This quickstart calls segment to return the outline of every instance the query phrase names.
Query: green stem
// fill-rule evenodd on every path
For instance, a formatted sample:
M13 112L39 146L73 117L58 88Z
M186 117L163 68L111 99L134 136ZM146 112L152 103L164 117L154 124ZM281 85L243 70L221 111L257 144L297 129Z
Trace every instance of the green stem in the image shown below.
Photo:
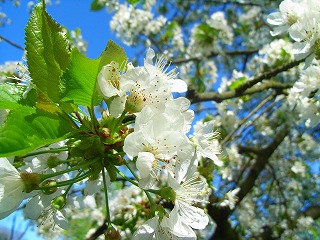
M136 180L139 180L139 178L133 170L126 161L124 161L124 165L126 165L126 166L129 170Z
M117 133L122 127L122 125L121 124L125 116L126 112L124 111L123 111L120 117L116 119L114 119L114 122L113 120L111 127L110 125L111 131L111 135L113 138L114 133Z
M57 184L53 186L42 186L38 188L39 190L43 189L47 189L52 188L60 187L68 185L72 184L71 185L84 179L90 176L91 172L92 171L89 171L85 173L84 174L77 177L76 178L65 181L57 182Z
M92 127L93 132L98 135L98 131L97 127L98 125L98 121L96 117L94 112L94 108L93 103L91 107L88 107L89 115L90 113L91 122L93 126Z
M75 182L71 183L65 191L65 193L63 194L66 198L67 196L67 195L74 183ZM81 172L79 172L75 178L76 179L80 177ZM85 175L88 173L83 174Z
M23 156L23 158L27 157L32 156L43 154L50 153L58 153L64 151L68 151L68 147L63 147L59 148L55 148L47 150L40 151L36 152L29 153Z
M132 120L124 123L121 123L124 125L121 127L125 126L135 123L135 120Z
M106 180L105 173L105 169L103 166L102 173L103 178L104 190L105 196L106 212L106 216L108 225L108 229L112 226L111 223L110 211L109 206L108 197L108 193Z
M138 187L139 187L138 183L129 178L117 168L118 167L113 166L115 170L116 170L119 175L129 182Z
M49 178L50 178L61 175L65 173L71 172L79 169L85 167L94 163L98 160L98 158L91 161L90 161L86 163L80 164L75 167L66 169L62 171L57 172L49 174L45 174L41 175L41 181L43 181Z
M150 203L150 209L152 214L154 215L155 213L156 208L156 204L151 196L149 192L153 192L157 190L148 189L148 190L143 189L143 190L145 193ZM139 180L138 176L136 174L126 161L124 161L124 163L127 167L136 180ZM130 178L130 182L132 181ZM140 187L138 185L138 184L136 186ZM126 175L125 178L127 179ZM121 173L123 174L122 171Z

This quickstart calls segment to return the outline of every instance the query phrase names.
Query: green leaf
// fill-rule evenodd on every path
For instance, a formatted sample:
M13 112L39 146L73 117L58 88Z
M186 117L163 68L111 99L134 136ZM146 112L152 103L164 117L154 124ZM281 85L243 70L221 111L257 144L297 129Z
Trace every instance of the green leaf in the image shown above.
M6 84L0 84L0 108L5 109L10 109L10 110L19 108L22 105L27 105L34 106L37 98L36 97L35 90L33 90L29 91L26 98L23 98L23 95L26 90L26 86L14 84L4 83Z
M35 7L31 15L25 30L26 49L27 53L26 54L28 66L32 80L36 87L37 91L40 91L53 102L59 102L60 89L59 88L59 80L63 72L69 64L70 58L70 54L67 46L68 46L62 30L61 26L53 20L51 16L46 12L44 4L40 3L35 6Z
M102 1L98 0L94 0L91 4L90 9L93 11L97 11L102 10L105 6L106 5L99 3Z
M235 81L231 83L229 87L231 89L229 90L234 90L244 83L245 82L247 78L244 76L242 77L241 77Z
M95 89L96 81L97 76L100 62L100 58L96 59L90 59L81 54L77 49L73 49L71 56L71 61L70 65L67 70L63 75L61 79L61 85L63 89L62 96L62 101L71 101L75 104L86 106L91 106L91 102L94 94L96 95ZM98 105L99 103L97 100L93 105Z
M65 139L68 134L74 130L72 122L60 116L51 114L42 110L27 106L22 106L17 109L10 111L6 121L0 128L0 157L9 156L23 155L42 146L56 142Z
M105 49L101 55L101 61L99 67L99 71L100 71L102 67L108 64L112 61L114 61L118 63L120 67L120 71L121 70L125 67L128 60L128 59L124 50L124 49L111 40L109 40L107 45Z
M126 1L133 5L139 3L140 1L141 0L128 0ZM142 2L143 1L141 1L141 2Z

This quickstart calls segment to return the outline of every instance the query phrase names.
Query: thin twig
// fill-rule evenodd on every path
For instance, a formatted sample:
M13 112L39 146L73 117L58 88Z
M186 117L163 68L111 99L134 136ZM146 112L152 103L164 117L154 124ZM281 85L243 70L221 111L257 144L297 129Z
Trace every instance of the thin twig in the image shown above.
M269 95L268 97L264 99L261 103L257 105L255 109L254 109L244 118L241 121L236 128L235 128L225 137L221 143L221 145L223 145L228 141L230 140L233 135L246 121L260 109L267 103L274 98L274 95Z
M26 51L24 50L26 49L21 46L17 44L6 38L1 35L0 34L0 39L1 39L11 45L23 51Z

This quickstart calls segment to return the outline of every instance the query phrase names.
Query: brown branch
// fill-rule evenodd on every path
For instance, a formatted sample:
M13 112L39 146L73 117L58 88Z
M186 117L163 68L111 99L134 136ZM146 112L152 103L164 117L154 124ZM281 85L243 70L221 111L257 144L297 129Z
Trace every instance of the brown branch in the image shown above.
M247 81L234 90L227 91L223 93L210 92L208 93L198 93L195 89L191 88L187 91L186 97L193 103L208 101L214 101L218 103L224 101L222 100L230 99L243 96L252 94L268 89L275 89L280 90L289 88L293 85L288 84L284 84L276 82L270 82L262 83L261 85L252 87L258 83L276 76L280 73L288 70L299 65L299 64L305 60L301 60L299 61L293 61L280 67L275 68L267 72L261 74Z
M219 103L225 100L240 97L247 95L251 95L262 91L270 89L274 89L280 92L293 86L292 84L285 84L277 82L271 81L269 82L264 82L261 84L253 87L249 89L245 89L244 91L234 90L227 91L222 93L211 92L207 93L198 93L194 88L190 87L187 92L186 96L191 102L192 103L196 103L208 101L214 101L218 103Z
M0 39L1 39L11 45L23 51L25 51L25 49L21 46L4 37L1 35L0 34Z
M249 123L251 124L246 127L249 127L250 125L254 125L252 124L263 115L271 110L277 103L283 99L283 96L281 96L281 97L274 101L267 107L262 111L261 111L259 115L255 116L253 120ZM246 128L241 129L234 138L237 138L242 135L242 134L245 129Z
M320 218L320 205L313 205L309 207L306 210L300 214L303 215L307 217L310 217L315 220L319 218Z
M240 190L237 195L238 199L236 206L238 206L242 199L250 192L254 185L256 180L261 172L265 167L270 157L287 135L289 132L289 126L284 126L282 130L276 135L274 139L267 147L260 149L249 147L242 147L242 150L246 152L254 151L251 152L257 155L255 162L251 166L245 179L239 184ZM232 227L228 219L230 215L235 209L231 210L228 208L222 208L218 205L212 204L218 201L216 197L212 195L210 200L211 204L208 204L207 209L208 209L208 213L213 219L216 223L217 227L214 234L211 238L213 240L235 240L240 239L238 234Z
M272 95L270 95L257 105L246 117L242 119L238 125L222 140L221 145L223 145L228 141L230 140L233 135L249 118L257 112L266 104L275 97L273 93Z
M87 240L94 240L98 238L98 237L106 232L108 228L107 220L104 220L104 221L96 230L93 234L90 234L92 235L88 237Z
M254 164L251 166L248 172L246 179L239 184L240 190L238 194L238 201L236 205L238 205L242 200L251 190L254 186L256 180L261 172L265 167L268 162L269 159L273 153L278 147L287 135L289 132L289 128L288 126L284 126L282 130L275 137L273 141L268 146L257 151L257 157Z

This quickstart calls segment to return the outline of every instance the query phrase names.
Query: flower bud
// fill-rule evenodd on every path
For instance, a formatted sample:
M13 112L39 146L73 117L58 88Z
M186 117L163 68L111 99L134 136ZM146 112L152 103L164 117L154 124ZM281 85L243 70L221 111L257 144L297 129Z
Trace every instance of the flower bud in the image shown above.
M56 180L46 180L42 185L42 186L47 187L49 188L42 189L42 193L46 195L49 195L54 193L59 188L55 187L57 184Z
M65 195L61 195L59 196L58 196L51 200L51 205L58 210L61 210L66 204L66 199Z
M109 229L104 233L105 237L106 240L120 240L121 238L119 231L112 225L110 229Z
M54 168L60 164L61 162L61 160L55 156L50 156L47 160L47 166L50 168Z

